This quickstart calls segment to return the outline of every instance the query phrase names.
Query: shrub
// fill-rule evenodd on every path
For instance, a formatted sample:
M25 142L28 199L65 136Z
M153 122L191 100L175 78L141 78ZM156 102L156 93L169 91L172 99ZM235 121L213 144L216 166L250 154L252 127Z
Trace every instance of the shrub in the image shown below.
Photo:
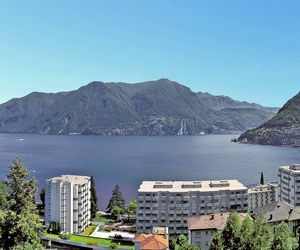
M118 247L116 243L112 242L110 245L110 248L113 249L117 249Z
M61 232L59 236L61 239L65 240L69 240L71 236L69 233L65 232Z

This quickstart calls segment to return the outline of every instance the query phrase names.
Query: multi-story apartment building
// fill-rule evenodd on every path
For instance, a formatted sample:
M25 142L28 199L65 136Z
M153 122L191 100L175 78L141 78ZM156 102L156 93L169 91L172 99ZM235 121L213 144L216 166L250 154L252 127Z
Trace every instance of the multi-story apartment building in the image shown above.
M62 175L62 176L52 178L47 180L46 185L45 210L45 223L48 224L51 222L56 222L60 224L61 230L71 233L80 233L86 229L90 222L90 211L91 207L90 196L90 177L86 176Z
M209 214L220 212L226 212L232 210L236 210L239 212L247 212L248 208L248 201L247 188L242 184L236 180L227 180L223 181L185 181L163 182L158 181L154 182L145 181L141 185L138 191L137 233L151 233L153 227L169 227L169 235L171 239L181 234L188 235L188 229L187 220L189 216Z
M287 166L283 166L279 168L278 179L279 177L279 200L283 201L291 205L292 206L300 206L300 164L294 164Z
M248 211L250 212L254 210L255 208L267 205L276 201L278 201L278 184L275 182L270 182L270 183L263 185L259 185L255 187L248 190Z

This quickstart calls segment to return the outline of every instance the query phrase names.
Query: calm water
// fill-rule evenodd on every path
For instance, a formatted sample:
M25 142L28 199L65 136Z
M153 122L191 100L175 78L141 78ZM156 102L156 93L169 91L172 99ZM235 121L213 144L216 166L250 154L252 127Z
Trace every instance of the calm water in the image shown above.
M40 187L45 185L45 179L62 174L94 175L96 183L100 206L104 208L109 198L114 185L119 184L127 200L134 198L139 185L142 180L195 180L218 179L238 179L247 185L257 183L260 176L260 171L264 172L265 180L277 180L277 166L292 163L300 163L300 149L267 146L235 144L229 141L235 135L216 135L173 137L113 137L91 136L56 136L36 135L0 134L0 178L5 179L11 161L17 156L21 157L24 163L38 179Z

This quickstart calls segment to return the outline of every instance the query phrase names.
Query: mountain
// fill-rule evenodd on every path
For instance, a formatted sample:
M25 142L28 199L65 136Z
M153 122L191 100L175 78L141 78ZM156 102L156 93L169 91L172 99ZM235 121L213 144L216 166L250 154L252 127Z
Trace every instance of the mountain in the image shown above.
M262 110L268 112L274 113L274 114L278 112L278 108L266 107L264 107L258 104L254 103L250 103L243 101L238 101L231 98L227 96L221 95L215 96L209 93L198 92L197 94L199 97L202 103L214 110L218 111L226 109L249 109Z
M239 141L251 143L262 144L277 145L300 146L300 92L291 99L279 110L278 114L268 121L262 125L255 129L247 131L240 136Z
M177 135L208 133L229 133L253 128L263 123L274 115L273 109L266 108L259 106L240 106L240 108L228 105L223 109L213 109L199 94L193 92L188 88L178 83L165 79L156 80L136 84L93 82L74 91L51 94L35 92L21 98L16 98L0 105L0 132L24 133L59 134L88 134L111 135Z

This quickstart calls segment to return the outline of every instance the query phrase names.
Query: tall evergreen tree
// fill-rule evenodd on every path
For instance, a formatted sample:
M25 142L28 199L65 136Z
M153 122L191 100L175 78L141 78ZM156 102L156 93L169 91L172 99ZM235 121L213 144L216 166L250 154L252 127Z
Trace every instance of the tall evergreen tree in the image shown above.
M224 249L222 235L222 231L219 231L215 232L209 246L209 250L222 250Z
M275 232L271 248L271 250L291 250L296 249L297 245L298 247L297 240L293 237L291 236L289 228L287 224L283 222L282 221L276 229L276 232Z
M91 176L91 218L95 218L96 215L98 211L98 206L97 202L98 202L96 190L95 184L93 176Z
M225 227L222 232L223 243L224 245L224 249L229 250L238 250L239 248L239 241L240 239L239 234L241 226L239 216L237 212L232 212L229 217L225 226Z
M8 205L0 225L0 232L1 236L0 241L0 245L3 249L8 250L17 248L21 249L43 249L43 248L40 242L39 234L43 231L43 227L39 220L35 203L34 204L34 199L36 191L36 182L34 178L29 179L29 172L22 164L21 160L17 158L13 163L10 169L10 173L8 176Z
M254 223L252 218L248 215L247 215L243 221L242 224L240 231L240 249L243 250L248 250L252 249L252 237L254 230Z
M40 199L42 203L43 208L45 208L45 188L43 187L40 192Z
M264 185L264 177L263 172L261 172L260 181L260 185Z
M7 184L4 182L0 182L0 210L2 210L6 208L7 204L8 195Z
M273 234L271 228L267 223L267 220L265 216L260 216L255 220L254 227L254 228L252 236L252 250L266 250L270 249L270 248L272 241Z
M125 201L123 197L123 195L120 189L119 185L116 185L112 193L112 196L107 207L107 212L111 213L111 212L114 207L118 207L120 208L124 211L126 211Z

